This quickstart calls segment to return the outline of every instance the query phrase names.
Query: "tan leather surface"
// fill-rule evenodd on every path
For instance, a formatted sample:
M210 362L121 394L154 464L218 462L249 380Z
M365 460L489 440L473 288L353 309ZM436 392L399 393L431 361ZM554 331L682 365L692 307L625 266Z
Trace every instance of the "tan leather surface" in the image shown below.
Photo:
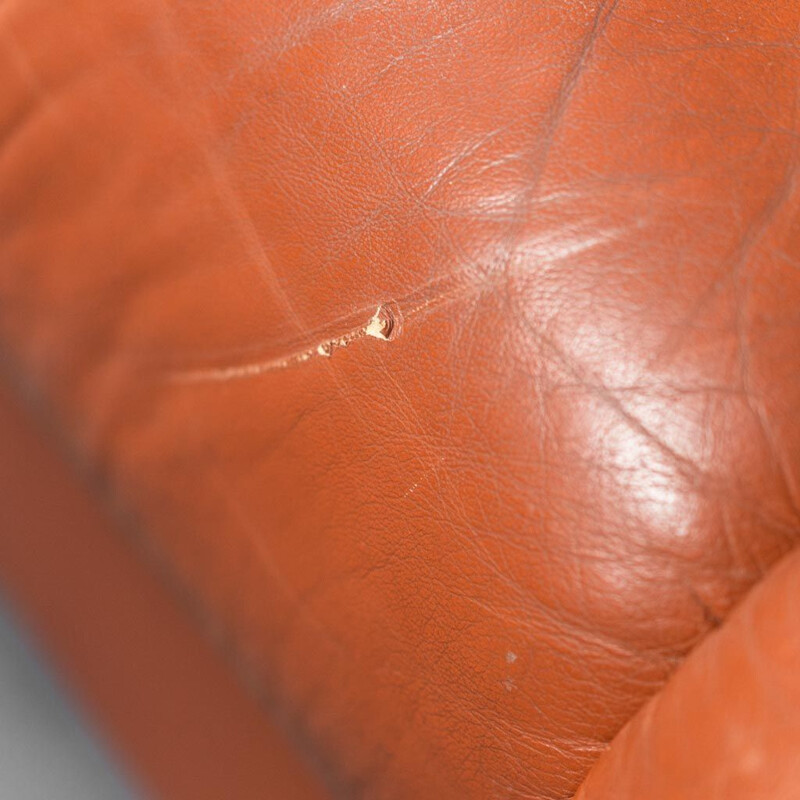
M130 771L138 797L171 800L322 800L328 797L313 772L272 721L251 692L245 690L216 649L209 644L179 598L121 534L117 525L99 508L95 493L76 478L73 468L28 413L23 413L5 385L0 384L0 578L2 589L52 659L62 681L77 695Z
M376 798L569 797L612 737L737 601L797 541L800 372L798 329L797 37L800 9L795 1L538 3L485 0L437 3L126 0L18 0L0 13L0 127L0 335L22 375L47 398L82 458L104 477L110 493L221 631L340 789Z
M721 630L711 635L687 660L666 687L626 727L591 772L576 800L768 800L795 800L800 794L800 631L797 626L800 603L800 554L793 554L750 594Z

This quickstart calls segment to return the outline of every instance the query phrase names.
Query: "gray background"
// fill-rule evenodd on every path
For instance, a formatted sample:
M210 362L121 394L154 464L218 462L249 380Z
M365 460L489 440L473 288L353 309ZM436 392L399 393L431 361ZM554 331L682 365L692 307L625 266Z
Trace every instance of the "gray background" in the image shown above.
M134 790L122 771L45 664L30 639L14 620L12 611L0 596L0 800L143 800L144 794Z

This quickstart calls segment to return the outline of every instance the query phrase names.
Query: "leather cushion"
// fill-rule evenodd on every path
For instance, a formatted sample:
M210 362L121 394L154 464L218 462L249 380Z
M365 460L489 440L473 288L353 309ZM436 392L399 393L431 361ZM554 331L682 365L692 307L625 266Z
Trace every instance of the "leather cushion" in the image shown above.
M130 0L26 0L3 11L0 188L0 335L20 374L47 398L82 458L216 625L341 786L377 797L569 797L609 740L769 566L794 546L797 536L798 396L797 53L789 43L800 22L797 3L653 1L549 4L487 0L429 3Z

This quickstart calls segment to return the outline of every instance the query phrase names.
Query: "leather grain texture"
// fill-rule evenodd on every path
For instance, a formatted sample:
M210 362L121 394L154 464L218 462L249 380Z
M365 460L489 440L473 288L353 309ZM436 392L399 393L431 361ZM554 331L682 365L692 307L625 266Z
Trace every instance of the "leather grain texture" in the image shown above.
M793 554L756 587L721 630L711 635L685 662L667 686L628 724L593 770L575 800L640 800L795 800L800 786L800 682L797 677L800 658L797 612L800 601L800 554Z
M245 664L342 793L375 798L569 798L610 740L771 565L795 547L798 535L800 231L798 224L798 3L693 2L395 2L132 0L17 0L0 11L0 337L8 357L48 403L82 459L224 636L230 656Z

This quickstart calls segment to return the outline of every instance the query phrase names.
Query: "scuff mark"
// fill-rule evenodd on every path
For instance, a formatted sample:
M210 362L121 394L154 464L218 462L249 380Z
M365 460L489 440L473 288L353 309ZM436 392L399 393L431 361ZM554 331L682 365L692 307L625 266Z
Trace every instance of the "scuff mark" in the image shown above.
M367 322L338 336L317 343L311 346L282 357L263 361L217 368L208 368L172 373L171 382L183 384L192 383L222 382L242 378L254 377L269 372L284 369L304 363L318 357L330 358L336 350L344 348L358 340L367 337L388 341L395 339L400 333L402 317L396 303L391 302L379 305Z
M510 278L506 268L489 270L474 265L427 281L417 286L403 297L383 303L378 306L367 321L355 327L348 327L345 333L331 337L328 332L337 324L347 326L352 323L355 314L328 325L323 330L307 331L305 340L296 343L296 349L280 356L224 366L188 367L166 367L162 373L170 383L191 384L253 378L271 372L299 365L316 358L328 358L337 350L365 337L388 341L397 338L404 323L414 318L423 317L446 305L471 297L475 297ZM613 229L584 239L581 243L556 250L548 245L541 254L543 262L548 263L600 245L616 234ZM521 271L525 275L531 267L525 266ZM320 337L313 345L307 342ZM365 316L369 309L361 309Z

